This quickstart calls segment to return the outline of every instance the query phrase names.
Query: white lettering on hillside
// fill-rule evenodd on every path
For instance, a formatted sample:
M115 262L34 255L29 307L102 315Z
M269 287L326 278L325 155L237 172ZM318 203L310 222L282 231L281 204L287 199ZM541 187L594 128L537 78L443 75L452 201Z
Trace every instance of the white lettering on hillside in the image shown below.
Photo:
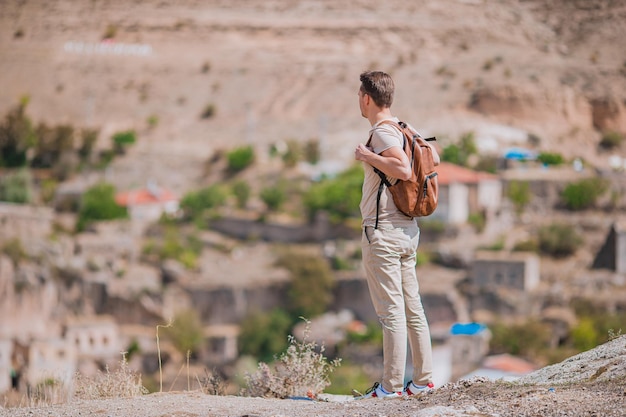
M71 53L84 54L119 55L148 56L152 54L152 47L147 44L135 44L117 43L110 40L106 40L98 43L94 43L75 41L69 41L65 43L63 48L65 52Z

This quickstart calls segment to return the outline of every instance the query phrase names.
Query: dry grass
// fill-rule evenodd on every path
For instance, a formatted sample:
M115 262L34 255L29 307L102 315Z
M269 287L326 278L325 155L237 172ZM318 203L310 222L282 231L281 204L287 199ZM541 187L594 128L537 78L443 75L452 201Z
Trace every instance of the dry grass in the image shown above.
M298 342L293 335L289 337L289 347L277 360L272 366L262 362L259 363L257 371L253 374L246 375L246 381L247 385L242 394L248 396L272 398L281 398L304 397L314 398L330 385L329 375L340 363L339 358L330 362L324 355L324 346L320 347L318 352L318 347L316 343L307 340L310 333L310 322L307 323L302 342Z
M120 367L112 373L107 366L104 372L100 372L94 377L86 377L80 374L76 374L76 380L75 397L82 399L95 399L118 398L134 397L147 394L148 390L142 385L141 375L130 369L126 360L125 356L120 363Z

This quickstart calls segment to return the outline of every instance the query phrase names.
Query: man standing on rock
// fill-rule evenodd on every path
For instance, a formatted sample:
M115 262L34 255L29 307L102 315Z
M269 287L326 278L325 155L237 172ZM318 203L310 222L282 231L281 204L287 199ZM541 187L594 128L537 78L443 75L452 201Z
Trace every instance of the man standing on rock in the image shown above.
M394 95L394 82L388 74L378 71L368 71L360 75L361 86L358 92L359 104L362 116L368 119L372 127L369 133L368 145L359 144L355 151L355 159L363 162L365 174L360 208L362 216L362 256L371 298L383 330L383 373L381 383L377 382L361 398L392 398L424 392L432 388L432 350L429 328L421 301L416 273L416 253L420 232L416 220L405 215L396 208L388 188L384 187L378 204L377 197L380 178L373 168L385 173L392 183L397 179L409 179L412 171L409 160L403 149L403 133L392 125L380 122L386 120L399 121L391 113L390 109ZM412 379L404 387L405 367L407 356L407 338L411 349L413 369ZM439 164L439 157L433 147L434 163Z

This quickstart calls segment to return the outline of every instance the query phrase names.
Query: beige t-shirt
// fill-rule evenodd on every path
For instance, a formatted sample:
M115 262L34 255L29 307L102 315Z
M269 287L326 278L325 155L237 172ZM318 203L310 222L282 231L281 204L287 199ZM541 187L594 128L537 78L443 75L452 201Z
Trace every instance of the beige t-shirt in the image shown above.
M377 198L378 190L381 180L379 176L371 165L363 162L364 174L364 178L360 208L363 226L374 226L376 222ZM372 151L378 154L394 146L402 147L403 141L402 133L397 129L391 125L378 123L374 125L370 131L372 138L369 146ZM386 186L381 194L379 210L379 227L397 226L401 226L409 224L415 220L405 215L396 208L391 194ZM395 178L387 177L391 184L395 183ZM398 122L398 118L393 118L394 121Z

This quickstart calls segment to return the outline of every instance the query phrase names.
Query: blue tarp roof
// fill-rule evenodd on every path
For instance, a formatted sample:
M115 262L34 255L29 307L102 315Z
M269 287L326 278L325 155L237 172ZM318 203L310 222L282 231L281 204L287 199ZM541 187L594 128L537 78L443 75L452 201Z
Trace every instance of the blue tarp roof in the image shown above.
M521 148L508 148L504 154L504 158L508 159L525 160L531 160L536 159L537 155L536 152L527 149Z
M470 323L456 323L451 326L450 333L453 335L473 335L477 334L486 329L487 329L487 325L480 323L472 322Z

